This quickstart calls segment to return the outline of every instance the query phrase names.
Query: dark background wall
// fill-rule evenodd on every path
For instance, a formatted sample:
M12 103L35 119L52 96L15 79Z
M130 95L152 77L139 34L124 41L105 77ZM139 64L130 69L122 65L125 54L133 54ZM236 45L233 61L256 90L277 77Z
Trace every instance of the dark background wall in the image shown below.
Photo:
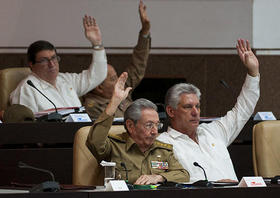
M222 116L233 106L240 91L246 75L246 70L239 59L238 55L163 55L151 54L148 62L148 66L144 81L135 92L134 96L138 97L141 96L153 98L153 92L158 91L165 93L167 87L183 79L187 82L192 83L201 89L202 95L201 101L202 107L202 116ZM272 111L278 119L280 116L280 103L278 99L280 95L279 85L280 79L280 56L258 56L260 64L261 78L261 96L255 111ZM61 58L60 68L61 72L77 72L87 68L91 61L91 55L87 54L60 54ZM19 66L26 66L27 62L25 54L0 54L0 69ZM131 54L108 54L108 62L114 65L118 73L121 73L131 60ZM223 80L231 87L228 89L222 86L219 80ZM153 78L153 86L158 82L157 90L151 86L147 86L151 81ZM165 94L159 94L161 98L163 100ZM162 86L162 82L167 82L165 86ZM143 94L143 90L149 90ZM146 79L149 79L146 83Z

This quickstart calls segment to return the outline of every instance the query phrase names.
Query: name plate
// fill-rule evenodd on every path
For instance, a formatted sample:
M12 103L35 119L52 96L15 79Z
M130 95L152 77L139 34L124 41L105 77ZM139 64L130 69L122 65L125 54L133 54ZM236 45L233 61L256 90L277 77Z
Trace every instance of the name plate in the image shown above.
M272 112L259 112L257 113L256 113L255 117L254 115L254 120L276 120L276 119Z
M78 114L70 114L66 120L65 122L92 122L90 118L87 113L80 113Z
M106 191L129 191L129 190L124 180L110 180L108 184L106 186Z
M238 183L238 187L266 187L266 185L262 177L243 177L239 184Z

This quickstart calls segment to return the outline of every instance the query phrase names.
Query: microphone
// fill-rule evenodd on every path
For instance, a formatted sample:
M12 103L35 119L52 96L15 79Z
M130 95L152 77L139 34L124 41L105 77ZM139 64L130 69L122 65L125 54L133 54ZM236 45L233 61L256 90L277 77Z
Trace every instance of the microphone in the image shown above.
M227 84L224 80L220 79L219 81L222 86L229 91L232 96L235 96L236 94L234 90L233 91L232 87Z
M194 162L193 165L202 169L204 173L205 180L199 180L195 182L192 184L193 186L202 187L213 187L213 184L212 183L208 181L206 173L204 168L201 166L196 162Z
M18 161L18 167L21 168L26 168L35 170L47 173L51 176L53 182L54 181L55 181L54 175L51 171L47 170L34 167L26 164L20 161L19 163Z
M62 119L62 115L58 113L56 105L44 94L35 86L31 80L27 80L27 84L34 88L36 90L42 95L54 106L55 110L55 112L51 113L46 116L43 116L38 119L41 121L46 119L48 121L61 121Z
M51 171L35 167L28 165L20 161L18 163L18 167L21 168L25 168L35 170L42 172L48 173L51 176L52 180L53 181L47 181L37 185L33 187L30 191L31 192L56 192L60 190L60 187L58 182L55 182L54 174Z
M207 177L206 173L203 167L201 166L196 162L194 162L193 165L202 169L204 173L205 180L208 180Z
M126 173L126 183L128 183L128 171L126 166L125 163L121 162L121 165L124 169Z
M121 162L121 165L124 169L126 173L126 181L125 179L126 184L129 189L129 190L133 190L134 188L134 186L133 185L128 183L128 171L126 166L124 162Z
M230 89L230 87L224 80L220 79L219 81L225 88Z

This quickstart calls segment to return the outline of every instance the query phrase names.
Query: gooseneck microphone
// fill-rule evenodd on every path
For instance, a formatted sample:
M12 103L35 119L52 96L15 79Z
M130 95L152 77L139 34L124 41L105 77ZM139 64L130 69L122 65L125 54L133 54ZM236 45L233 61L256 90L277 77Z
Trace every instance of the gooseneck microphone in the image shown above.
M51 103L52 103L55 108L56 113L58 113L56 105L44 94L35 86L31 80L27 80L27 84L34 88L35 89L42 95Z
M27 84L34 88L36 90L42 95L54 106L55 110L55 112L48 114L47 117L42 116L42 118L38 120L43 120L47 119L47 121L61 121L62 119L62 115L58 113L56 105L44 94L35 86L31 80L27 80Z
M133 190L134 189L133 185L128 183L128 171L126 166L124 162L121 162L120 166L121 164L121 167L125 168L124 169L126 174L126 178L125 183L126 181L127 187L130 189L128 190Z
M194 162L193 165L202 169L204 173L205 180L208 180L207 177L205 170L205 169L196 162Z
M128 184L128 171L126 166L125 163L121 162L121 165L124 169L126 173L126 181Z
M18 167L20 168L24 168L31 169L47 173L51 176L53 182L54 181L55 181L54 175L51 171L35 167L28 165L20 161L19 163L18 161Z
M223 80L221 78L219 81L225 88L230 89L229 85Z
M37 185L33 187L30 191L31 192L56 192L60 190L60 187L58 182L55 182L54 174L50 171L45 169L43 169L28 165L20 161L19 163L18 161L18 167L21 168L25 168L34 170L47 173L51 176L52 180L53 181L47 181Z
M227 85L229 84L224 81L225 80L220 79L219 81L222 86L229 91L232 96L235 96L236 95L234 91L231 86Z
M197 181L192 184L193 186L202 187L213 187L213 184L212 183L208 181L206 173L204 168L196 162L194 162L193 165L202 169L204 173L205 180L199 180Z

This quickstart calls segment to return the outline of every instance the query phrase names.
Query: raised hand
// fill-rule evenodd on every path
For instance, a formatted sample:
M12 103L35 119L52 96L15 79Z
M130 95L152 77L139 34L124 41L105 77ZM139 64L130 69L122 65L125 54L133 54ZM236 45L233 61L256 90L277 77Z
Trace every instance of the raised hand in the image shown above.
M93 46L100 45L102 44L102 38L100 29L94 18L90 16L85 15L83 18L83 22L85 37L91 42Z
M247 39L246 41L246 45L245 42L243 39L238 39L236 47L237 49L238 54L240 58L243 63L247 68L248 70L248 74L252 76L257 76L259 73L259 63L257 58L253 52L252 52L249 41Z
M143 2L144 1L140 0L139 7L139 14L142 26L141 32L143 32L141 33L145 35L149 34L150 30L150 21L147 15L146 11L146 7Z
M128 73L127 72L123 72L118 79L116 84L115 85L113 94L112 98L122 101L127 98L129 91L133 88L129 87L125 88L125 83L128 77Z
M113 115L115 112L120 103L128 96L129 92L132 88L130 87L125 88L125 83L128 77L128 76L127 72L123 72L118 79L116 85L115 83L113 95L110 102L106 108L106 110L105 110L108 115Z

